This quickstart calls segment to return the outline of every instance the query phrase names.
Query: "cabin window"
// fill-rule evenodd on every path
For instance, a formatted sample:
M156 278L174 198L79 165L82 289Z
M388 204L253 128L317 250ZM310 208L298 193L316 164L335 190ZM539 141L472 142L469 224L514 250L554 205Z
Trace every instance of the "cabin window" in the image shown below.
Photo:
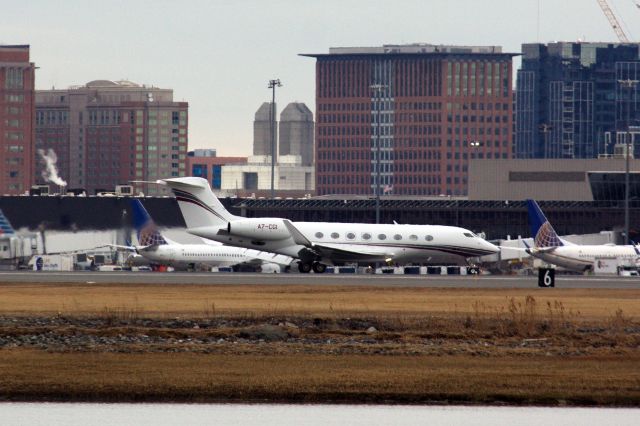
M418 239L417 235L410 235L409 238L410 240L415 241Z
M351 232L350 232L346 234L347 239L351 240L355 239L355 234Z
M384 234L379 234L378 237L379 240L384 240L388 237Z
M399 234L395 234L394 237L395 240L401 240L402 238L403 237Z
M320 239L324 237L323 233L321 232L316 232L315 237Z
M362 235L362 239L365 240L370 240L371 238L371 234L369 233L363 233Z
M431 241L433 240L433 236L429 235L426 235L425 238L426 241Z
M337 239L339 238L339 234L335 232L334 231L331 235L331 236L333 239Z

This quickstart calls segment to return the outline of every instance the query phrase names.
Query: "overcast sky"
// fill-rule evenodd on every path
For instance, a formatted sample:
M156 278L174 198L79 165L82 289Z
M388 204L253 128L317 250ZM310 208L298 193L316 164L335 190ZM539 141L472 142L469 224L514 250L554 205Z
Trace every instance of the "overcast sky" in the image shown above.
M326 53L331 46L370 46L399 43L414 43L502 45L506 51L519 52L521 43L559 40L614 41L616 37L595 0L405 0L399 1L355 0L169 1L63 0L0 1L0 44L31 44L31 59L38 67L36 89L63 88L98 79L124 79L174 90L174 99L190 103L189 148L217 148L219 155L247 155L251 153L253 115L262 102L270 100L269 79L280 78L285 85L276 92L279 110L291 101L302 101L315 111L315 59L296 56L300 53ZM640 11L631 0L609 0L618 16L624 20L634 40L640 40Z

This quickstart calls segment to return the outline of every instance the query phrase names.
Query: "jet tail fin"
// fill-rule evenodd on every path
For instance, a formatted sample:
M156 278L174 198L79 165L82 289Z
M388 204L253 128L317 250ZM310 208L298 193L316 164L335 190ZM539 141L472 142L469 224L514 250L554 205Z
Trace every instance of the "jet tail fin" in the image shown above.
M138 240L140 245L143 246L164 245L168 244L167 240L161 234L156 225L142 204L138 199L131 199L131 205L133 216L133 224L136 231Z
M15 232L9 221L1 210L0 211L0 236L3 235L13 235L16 233Z
M531 232L535 247L556 247L563 246L564 244L557 234L552 226L538 205L535 200L528 199L527 202L529 220Z
M195 177L178 178L164 179L163 182L172 189L188 228L195 228L213 226L226 227L229 222L239 218L227 211L211 189L206 179Z

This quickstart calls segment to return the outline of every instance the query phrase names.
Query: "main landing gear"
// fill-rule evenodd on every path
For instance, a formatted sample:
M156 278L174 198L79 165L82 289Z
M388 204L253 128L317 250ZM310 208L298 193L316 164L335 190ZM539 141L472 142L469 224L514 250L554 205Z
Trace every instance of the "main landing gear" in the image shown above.
M300 273L308 273L312 270L316 273L323 273L326 271L327 265L317 262L301 262L299 263L298 264L298 269Z

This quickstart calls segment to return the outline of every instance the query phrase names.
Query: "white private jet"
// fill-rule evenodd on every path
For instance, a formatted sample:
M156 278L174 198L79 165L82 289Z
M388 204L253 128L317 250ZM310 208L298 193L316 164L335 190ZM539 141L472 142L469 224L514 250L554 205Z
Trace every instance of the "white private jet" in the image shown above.
M312 222L295 222L280 218L248 218L236 216L227 211L216 197L205 179L193 177L162 179L156 183L167 185L173 190L190 233L198 236L238 247L256 248L293 257L299 259L298 270L306 274L312 270L317 273L324 272L328 264L340 264L350 262L371 264L376 262L399 263L434 263L447 264L498 252L498 248L466 229L449 226Z
M261 251L212 243L194 244L179 244L168 239L163 236L139 200L131 199L131 205L133 216L133 225L136 230L139 244L138 246L113 246L134 252L151 262L183 269L195 269L197 265L212 266L228 266L237 267L245 265L276 272L289 266L294 259L288 256Z
M571 270L581 272L585 272L591 270L596 262L601 259L624 259L634 266L640 259L640 252L636 245L616 245L612 244L596 245L578 245L560 238L538 205L534 200L527 200L528 212L531 231L534 242L533 246L524 250L531 255L551 264Z

